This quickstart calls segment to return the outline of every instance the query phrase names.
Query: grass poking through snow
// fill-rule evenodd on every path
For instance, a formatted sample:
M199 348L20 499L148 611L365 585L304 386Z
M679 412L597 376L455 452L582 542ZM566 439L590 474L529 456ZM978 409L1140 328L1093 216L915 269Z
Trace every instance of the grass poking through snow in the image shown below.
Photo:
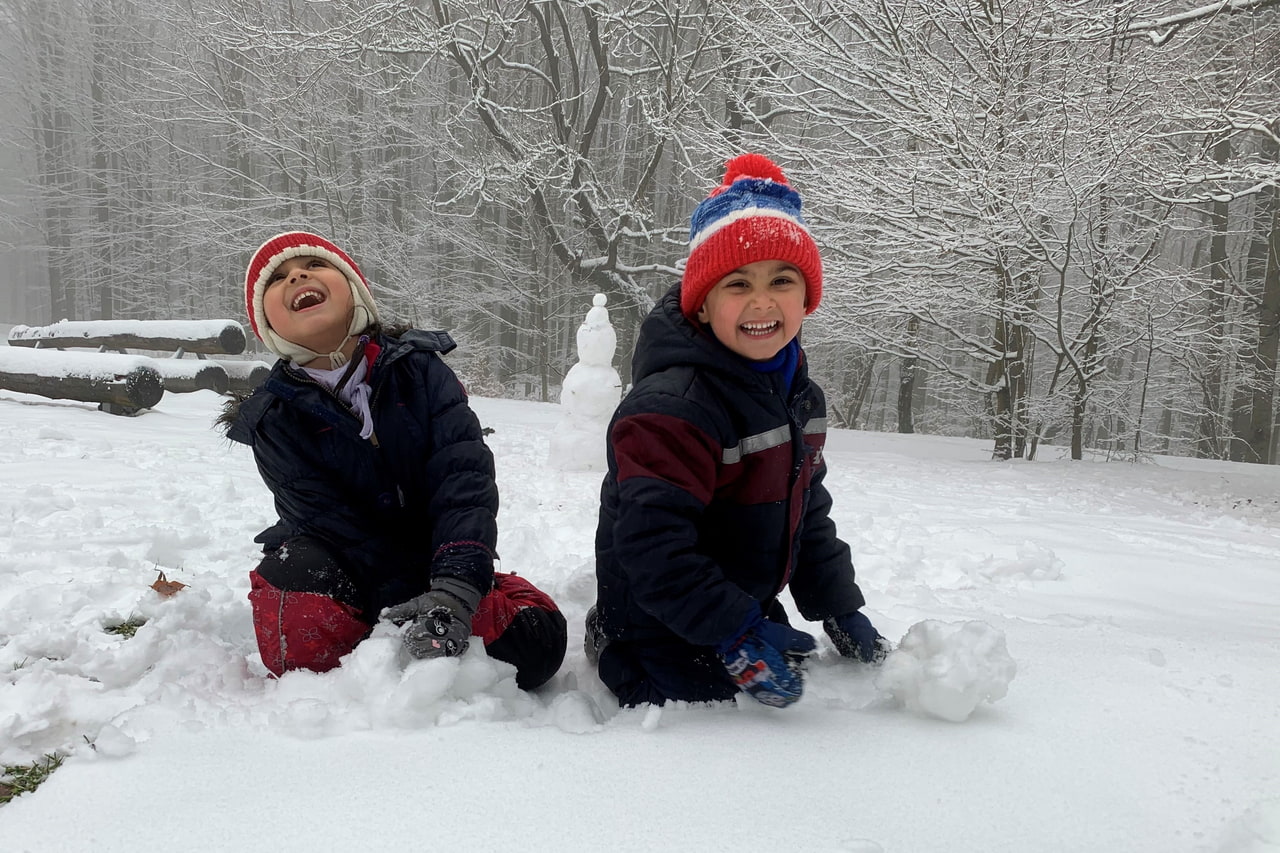
M44 758L29 765L5 766L0 774L0 805L6 804L19 795L33 791L49 777L63 763L63 756L55 754L46 754Z
M146 619L138 616L131 616L126 620L118 624L104 626L103 630L107 633L120 636L126 639L132 638L140 627L146 623Z

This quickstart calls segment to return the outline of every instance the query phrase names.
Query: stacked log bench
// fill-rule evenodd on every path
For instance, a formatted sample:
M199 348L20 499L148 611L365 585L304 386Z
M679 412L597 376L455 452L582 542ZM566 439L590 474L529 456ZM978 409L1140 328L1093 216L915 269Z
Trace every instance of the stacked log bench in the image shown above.
M271 367L262 361L208 360L208 355L239 355L246 350L244 327L232 320L187 321L139 320L135 321L64 321L43 327L15 326L8 333L9 348L0 348L0 388L54 398L98 403L101 410L130 416L157 404L165 391L179 394L208 389L220 394L247 393L264 380ZM172 358L123 354L130 350L173 353ZM65 352L66 348L94 349L98 352ZM182 358L187 354L196 355L194 359Z

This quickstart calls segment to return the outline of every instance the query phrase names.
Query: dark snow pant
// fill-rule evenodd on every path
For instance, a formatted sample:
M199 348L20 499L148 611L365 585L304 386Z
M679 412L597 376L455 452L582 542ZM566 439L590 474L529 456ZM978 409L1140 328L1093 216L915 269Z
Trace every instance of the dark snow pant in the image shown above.
M732 699L738 692L714 650L690 645L681 640L663 640L641 642L609 641L600 651L598 667L601 680L618 698L620 706L629 707L647 703L662 705L669 701L710 702Z
M250 600L258 645L264 665L277 677L287 670L306 669L322 672L332 669L370 632L379 615L335 557L321 543L307 537L297 537L268 553L251 575ZM518 686L530 690L548 681L562 664L567 642L566 621L550 597L523 578L512 574L496 573L494 589L481 599L472 623L472 634L481 637L490 656L516 666Z
M713 648L692 645L674 636L632 641L611 640L603 637L593 607L587 616L586 643L589 658L598 655L597 666L601 680L617 697L621 706L631 707L647 703L661 705L669 701L708 702L731 700L740 692L728 675L718 653ZM775 599L765 614L773 621L789 624L785 609Z

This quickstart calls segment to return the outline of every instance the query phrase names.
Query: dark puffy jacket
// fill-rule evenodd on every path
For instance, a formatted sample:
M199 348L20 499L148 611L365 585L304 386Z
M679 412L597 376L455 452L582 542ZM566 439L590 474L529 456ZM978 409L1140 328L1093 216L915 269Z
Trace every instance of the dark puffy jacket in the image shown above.
M281 359L266 380L229 418L228 437L251 446L261 475L274 496L280 522L257 538L269 551L294 535L305 534L327 542L343 560L375 610L424 592L432 574L458 576L485 592L492 587L498 499L492 457L460 381L440 357L456 346L446 333L411 331L401 337L375 336L372 342L379 347L369 375L374 437L360 439L361 421L336 395Z
M678 287L666 295L642 324L633 361L633 388L620 405L609 428L608 461L596 539L599 621L606 638L628 640L678 637L693 645L712 646L732 637L754 608L769 610L776 595L788 584L799 611L811 621L860 609L865 601L856 583L848 546L839 539L829 514L831 498L824 486L825 401L820 388L809 380L802 355L788 394L780 373L759 373L680 313Z

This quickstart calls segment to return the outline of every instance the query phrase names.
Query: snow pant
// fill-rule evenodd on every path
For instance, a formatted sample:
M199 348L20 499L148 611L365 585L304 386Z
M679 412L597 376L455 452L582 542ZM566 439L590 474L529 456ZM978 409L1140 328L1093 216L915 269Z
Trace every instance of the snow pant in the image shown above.
M368 592L361 590L325 545L310 537L297 537L266 554L256 569L250 572L251 589L249 596L259 650L265 666L276 676L293 669L327 672L371 632L379 613L367 603ZM567 641L567 623L551 597L518 575L495 572L495 587L481 599L472 621L472 634L481 638L490 657L515 665L517 685L531 690L550 679L563 663Z
M588 659L595 659L601 680L617 698L622 707L631 707L647 703L661 706L669 701L708 702L731 700L740 692L729 676L719 654L713 648L692 645L673 635L649 639L617 640L603 636L594 606L587 615L585 643ZM769 607L766 616L773 621L789 624L785 609L775 600Z
M600 651L598 670L602 681L617 696L620 706L631 707L647 703L661 705L669 701L709 702L731 700L739 691L730 679L717 654L712 649L694 646L679 640L662 639L650 641L609 641Z

